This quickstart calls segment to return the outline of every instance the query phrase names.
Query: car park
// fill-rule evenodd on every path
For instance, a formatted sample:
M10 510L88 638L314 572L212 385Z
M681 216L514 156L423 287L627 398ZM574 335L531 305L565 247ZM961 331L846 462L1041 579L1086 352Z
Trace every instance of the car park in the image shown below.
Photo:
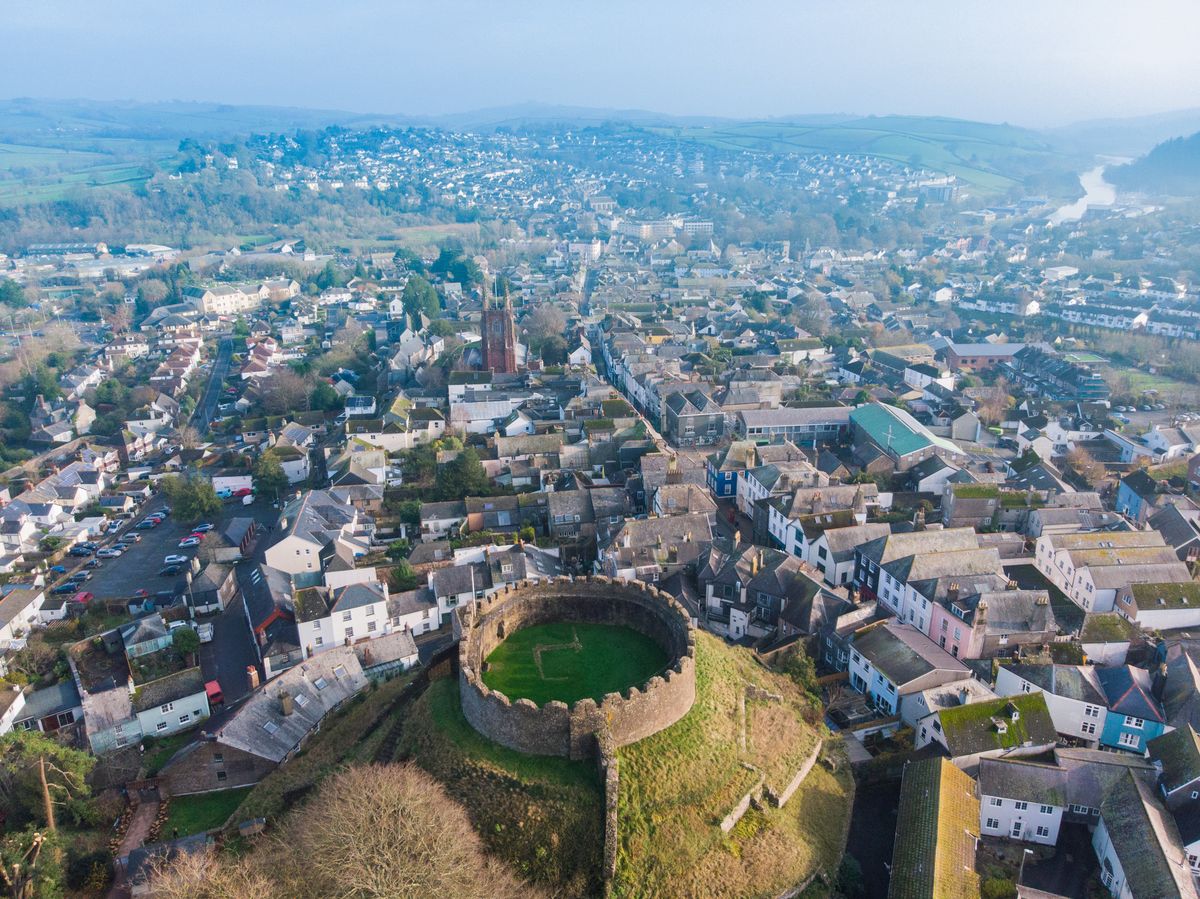
M109 548L101 549L96 552L97 557L102 558L119 558L122 554L122 550L115 547L111 547Z
M164 565L182 565L188 563L189 557L184 555L176 554L171 554L164 557Z

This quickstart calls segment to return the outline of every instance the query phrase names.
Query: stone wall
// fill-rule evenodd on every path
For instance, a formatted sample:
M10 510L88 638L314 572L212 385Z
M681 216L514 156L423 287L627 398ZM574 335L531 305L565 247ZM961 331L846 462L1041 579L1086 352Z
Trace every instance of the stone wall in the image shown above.
M596 734L606 726L616 747L638 741L678 721L690 709L695 697L695 637L687 611L673 598L647 583L598 578L562 578L540 583L523 582L456 612L456 632L462 634L459 646L459 676L462 707L467 720L484 735L501 744L523 752L581 759L596 754ZM556 621L573 621L627 626L654 638L668 654L668 669L642 686L605 696L600 704L586 698L569 707L558 701L539 707L525 698L514 701L486 686L479 675L489 653L507 637L520 628Z

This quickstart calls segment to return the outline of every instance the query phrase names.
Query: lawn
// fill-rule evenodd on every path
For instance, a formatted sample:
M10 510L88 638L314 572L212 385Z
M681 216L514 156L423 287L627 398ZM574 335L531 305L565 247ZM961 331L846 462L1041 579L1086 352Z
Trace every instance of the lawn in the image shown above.
M222 827L239 806L251 788L244 788L189 796L174 797L170 799L167 819L160 833L162 839L173 839L177 836L182 837Z
M667 661L666 653L652 638L626 627L587 623L556 622L524 628L515 632L489 654L483 680L487 686L505 694L511 699L526 698L540 705L558 699L569 704L586 697L601 700L606 694L641 685L663 670Z

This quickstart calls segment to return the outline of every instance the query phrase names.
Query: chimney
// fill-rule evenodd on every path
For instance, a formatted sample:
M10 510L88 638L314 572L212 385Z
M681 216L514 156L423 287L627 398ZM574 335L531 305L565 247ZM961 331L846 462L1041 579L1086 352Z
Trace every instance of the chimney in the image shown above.
M286 691L280 694L281 710L282 715L286 717L291 715L294 710L294 698L290 693Z
M957 602L959 598L959 584L956 582L951 582L947 589L947 600L953 603Z
M630 534L628 530L626 530L623 536L623 548L629 548L631 543L631 539Z
M258 688L260 682L259 673L257 667L253 665L248 665L246 671L249 689L252 691Z
M960 706L969 704L970 698L970 691L965 687L960 687L958 691L958 698Z
M688 543L692 542L693 535L692 531L689 530L685 535L684 543Z
M751 577L757 576L759 569L759 553L756 551L751 554Z

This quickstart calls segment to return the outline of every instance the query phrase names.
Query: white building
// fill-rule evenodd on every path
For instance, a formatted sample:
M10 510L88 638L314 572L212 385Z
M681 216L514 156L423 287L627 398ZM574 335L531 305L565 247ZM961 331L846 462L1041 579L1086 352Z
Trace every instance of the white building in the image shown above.
M1062 819L1067 806L1068 772L1054 765L1006 759L985 758L980 760L977 778L980 797L981 834L1054 846L1057 842Z
M996 680L996 689L999 694L1007 696L1036 692L1042 692L1056 730L1059 734L1095 745L1103 734L1108 712L1106 696L1092 666L1048 665L1000 665Z

